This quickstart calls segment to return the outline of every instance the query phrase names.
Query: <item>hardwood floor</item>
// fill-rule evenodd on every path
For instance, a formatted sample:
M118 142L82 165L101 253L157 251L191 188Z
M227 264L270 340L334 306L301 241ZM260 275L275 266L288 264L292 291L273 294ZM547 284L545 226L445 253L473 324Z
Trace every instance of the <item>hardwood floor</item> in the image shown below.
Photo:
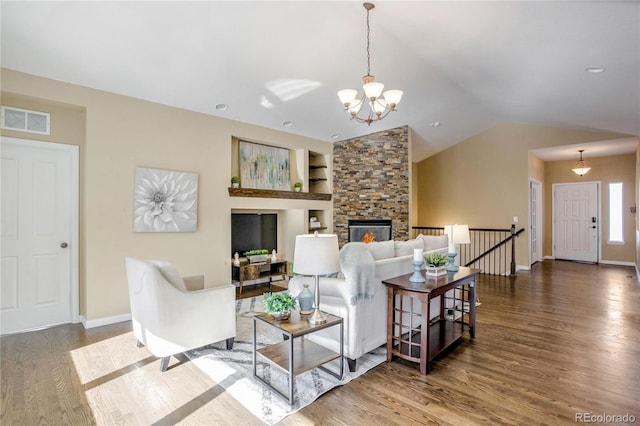
M282 425L326 424L331 425L435 424L452 425L497 424L574 424L578 413L588 413L592 416L630 414L640 424L640 289L634 268L555 261L537 263L530 272L519 272L516 278L481 276L478 286L479 301L476 339L465 339L434 364L429 376L420 376L418 365L398 360L380 366L344 386L329 391L316 402L283 420ZM226 425L262 424L186 358L173 359L168 372L159 373L159 360L136 346L129 322L86 330L80 325L68 325L1 338L1 425L171 424ZM248 286L242 296L252 297Z

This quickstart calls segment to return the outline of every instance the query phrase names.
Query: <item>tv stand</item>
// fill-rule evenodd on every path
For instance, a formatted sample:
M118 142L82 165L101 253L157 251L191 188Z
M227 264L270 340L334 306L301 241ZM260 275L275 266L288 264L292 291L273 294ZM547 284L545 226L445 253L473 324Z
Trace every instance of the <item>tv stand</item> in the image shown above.
M279 260L275 262L268 260L267 262L253 263L249 263L246 261L241 261L240 266L237 266L232 263L232 279L239 281L239 294L242 294L243 286L245 281L264 279L268 279L269 285L271 290L271 285L275 277L281 277L285 280L288 280L288 260Z

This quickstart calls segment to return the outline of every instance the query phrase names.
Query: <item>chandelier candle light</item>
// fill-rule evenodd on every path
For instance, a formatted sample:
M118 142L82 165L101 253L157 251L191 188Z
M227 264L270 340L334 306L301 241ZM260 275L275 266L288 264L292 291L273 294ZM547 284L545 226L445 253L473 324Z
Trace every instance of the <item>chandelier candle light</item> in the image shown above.
M402 90L387 90L383 94L384 84L375 81L375 77L370 72L370 36L369 13L376 5L367 2L362 4L367 12L367 74L362 77L364 83L363 87L364 93L360 99L356 99L357 95L357 90L351 89L344 89L337 92L340 101L344 106L346 111L350 114L351 118L359 122L370 124L375 121L379 121L386 117L392 111L394 111L403 94ZM369 113L364 117L357 116L366 102L369 106Z

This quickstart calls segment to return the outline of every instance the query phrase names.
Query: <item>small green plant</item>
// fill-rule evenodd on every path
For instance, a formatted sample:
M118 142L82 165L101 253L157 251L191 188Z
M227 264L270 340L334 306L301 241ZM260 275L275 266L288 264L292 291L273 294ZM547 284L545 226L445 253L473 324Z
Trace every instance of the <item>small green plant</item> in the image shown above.
M432 253L434 254L425 255L424 258L427 265L432 266L439 267L444 266L448 263L449 259L447 255L440 253Z
M302 188L302 183L298 181L299 182L295 182L294 184L294 188Z
M270 314L294 310L297 306L297 300L287 291L276 293L264 293L264 307L266 312Z
M240 181L239 177L237 176L233 176L231 179L231 183L239 183Z
M250 250L243 253L244 256L251 256L255 255L268 254L270 253L269 250L265 249L252 249L254 250Z

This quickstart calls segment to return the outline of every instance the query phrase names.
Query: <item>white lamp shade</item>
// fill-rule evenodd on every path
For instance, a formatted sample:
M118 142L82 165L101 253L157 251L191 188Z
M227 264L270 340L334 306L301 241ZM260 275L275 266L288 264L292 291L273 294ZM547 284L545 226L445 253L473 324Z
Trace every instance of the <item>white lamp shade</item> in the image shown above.
M293 271L298 274L305 275L323 275L338 272L340 268L338 239L336 234L307 234L296 236Z
M383 93L383 96L386 101L389 105L389 106L394 107L399 103L403 94L403 91L399 90L388 90Z
M354 100L356 98L357 92L356 90L352 89L344 89L337 92L337 94L341 103L346 106L350 105Z
M449 240L449 244L471 244L470 235L468 225L444 225L444 233L448 236Z
M363 88L366 96L370 99L374 99L379 98L384 88L384 84L378 82L372 81L374 82L367 83L363 85Z
M379 98L370 104L376 115L379 115L383 113L387 106L386 102L383 98Z
M358 114L362 106L362 100L358 99L358 100L353 101L349 107L348 108L349 113L354 116Z

